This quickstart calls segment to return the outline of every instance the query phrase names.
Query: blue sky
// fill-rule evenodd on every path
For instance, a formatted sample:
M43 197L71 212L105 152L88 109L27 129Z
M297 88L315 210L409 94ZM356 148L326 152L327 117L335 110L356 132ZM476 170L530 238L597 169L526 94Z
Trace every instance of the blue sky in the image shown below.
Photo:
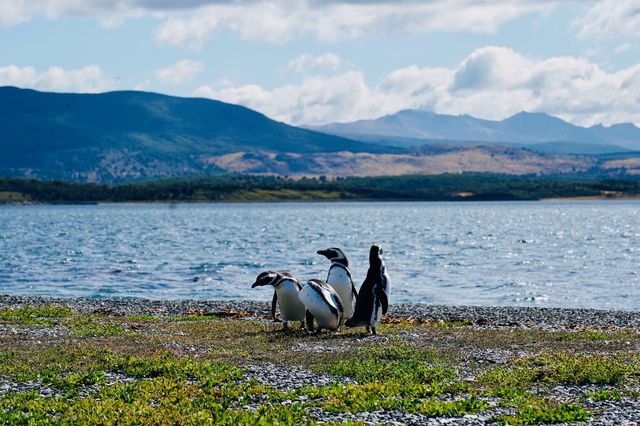
M0 84L50 91L91 92L130 89L153 91L182 96L203 96L246 105L279 120L295 124L314 124L372 118L410 108L421 108L449 114L469 114L483 118L501 119L523 110L546 112L582 125L640 122L640 0L555 1L551 0L430 0L426 1L348 0L265 1L185 0L0 0Z

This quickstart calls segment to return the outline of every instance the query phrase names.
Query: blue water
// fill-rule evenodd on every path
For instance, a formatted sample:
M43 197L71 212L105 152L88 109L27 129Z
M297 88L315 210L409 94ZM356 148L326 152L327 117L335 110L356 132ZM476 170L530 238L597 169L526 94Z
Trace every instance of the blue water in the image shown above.
M545 306L640 310L640 202L593 202L417 203L244 204L47 206L0 206L0 292L19 295L82 296L99 298L200 299L241 299L270 300L270 290L249 288L256 275L267 268L288 271L303 279L325 276L329 263L314 252L330 246L341 246L350 258L354 278L358 286L366 274L369 245L381 242L392 281L392 302L436 303L443 304Z

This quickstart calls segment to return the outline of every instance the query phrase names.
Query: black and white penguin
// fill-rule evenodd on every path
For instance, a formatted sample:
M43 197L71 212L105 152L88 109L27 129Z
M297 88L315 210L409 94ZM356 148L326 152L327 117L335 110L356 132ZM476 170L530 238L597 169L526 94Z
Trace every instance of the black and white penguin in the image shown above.
M349 267L349 262L347 257L341 249L336 247L317 251L317 254L322 255L331 261L331 265L328 272L326 283L335 289L340 297L343 304L345 321L353 316L354 308L354 304L357 297L357 291L354 285Z
M315 318L317 325L316 333L321 333L322 329L338 330L344 322L344 310L342 302L337 292L328 284L320 280L312 279L305 284L298 295L300 300L304 305L311 316L307 316L307 330L313 330L313 319Z
M350 327L363 326L376 335L376 328L382 317L388 311L388 299L390 288L390 282L382 256L383 250L379 245L373 245L370 249L369 261L370 265L365 280L360 288L356 302L356 307L353 317L345 324Z
M276 321L276 307L278 305L283 323L283 329L288 330L288 321L300 321L303 327L306 314L306 310L304 305L300 300L298 295L302 287L298 280L295 277L288 273L273 271L266 271L259 274L251 287L254 288L260 286L272 285L274 288L271 310L271 314L274 321Z

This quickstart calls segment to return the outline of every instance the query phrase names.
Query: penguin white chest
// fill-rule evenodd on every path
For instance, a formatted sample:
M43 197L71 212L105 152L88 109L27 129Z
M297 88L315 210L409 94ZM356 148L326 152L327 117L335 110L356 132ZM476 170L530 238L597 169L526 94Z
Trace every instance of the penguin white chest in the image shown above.
M318 327L329 329L337 329L341 321L341 316L338 304L335 300L335 296L328 291L323 289L312 288L311 286L305 285L298 295L300 300L306 307L316 320Z
M332 267L329 272L327 280L327 283L333 287L340 297L343 304L345 318L351 318L353 315L353 304L352 281L346 270L341 267Z
M305 317L305 307L301 302L298 296L298 286L292 281L285 281L278 285L276 288L278 299L278 303L282 319L286 321L302 321Z
M373 304L369 325L373 327L377 327L382 317L382 307L377 295L376 296L375 291L373 295L372 293Z

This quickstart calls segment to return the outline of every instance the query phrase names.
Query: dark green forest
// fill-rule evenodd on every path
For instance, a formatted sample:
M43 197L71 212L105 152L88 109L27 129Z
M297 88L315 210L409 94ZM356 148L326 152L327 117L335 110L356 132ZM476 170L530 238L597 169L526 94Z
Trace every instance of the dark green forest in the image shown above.
M227 175L204 178L184 178L117 185L85 184L67 182L9 178L0 178L0 203L60 203L137 202L224 202L257 201L355 201L363 200L405 201L510 200L536 200L548 198L594 196L611 198L640 195L640 182L625 180L584 180L565 178L518 177L502 175L462 174L446 174L429 176L360 177L332 179L300 179L296 180L267 176Z

